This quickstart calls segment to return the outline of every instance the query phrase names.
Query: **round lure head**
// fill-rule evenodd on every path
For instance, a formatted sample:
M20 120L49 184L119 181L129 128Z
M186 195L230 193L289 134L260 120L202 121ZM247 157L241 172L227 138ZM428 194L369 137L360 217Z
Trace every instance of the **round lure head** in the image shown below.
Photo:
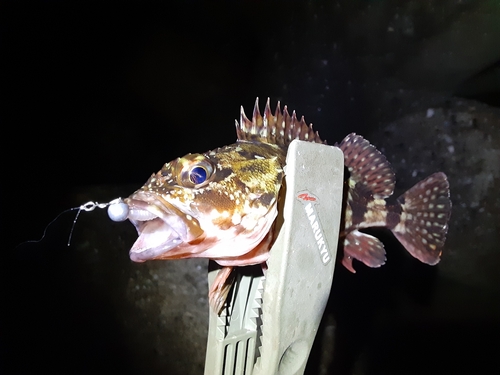
M137 229L139 236L130 251L131 259L139 262L151 259L167 259L201 257L213 259L223 265L242 265L258 263L267 260L267 254L252 252L266 237L270 230L277 214L276 204L283 174L284 152L277 146L268 144L244 141L203 154L189 154L164 165L160 171L152 175L145 185L124 201L129 207L128 218Z

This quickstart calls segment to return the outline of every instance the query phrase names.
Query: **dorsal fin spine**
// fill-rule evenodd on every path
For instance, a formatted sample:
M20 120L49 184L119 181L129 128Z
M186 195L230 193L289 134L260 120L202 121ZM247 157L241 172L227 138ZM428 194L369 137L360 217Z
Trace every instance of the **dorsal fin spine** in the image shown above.
M318 132L313 131L312 124L307 125L303 116L298 120L295 110L290 117L286 104L281 112L280 105L279 101L273 116L271 109L269 97L267 100L264 111L262 116L260 112L257 97L252 115L252 121L248 119L242 107L240 113L240 123L236 122L237 134L238 140L253 141L258 141L285 147L295 139L318 143L325 143L320 138Z
M262 120L259 109L259 104L258 102L259 100L257 96L255 103L253 112L252 117L252 121L251 134L257 134L257 127Z

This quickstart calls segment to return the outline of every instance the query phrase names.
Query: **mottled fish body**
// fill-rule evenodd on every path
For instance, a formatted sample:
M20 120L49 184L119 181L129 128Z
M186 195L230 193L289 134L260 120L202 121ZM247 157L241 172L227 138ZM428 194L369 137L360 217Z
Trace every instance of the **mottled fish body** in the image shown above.
M392 205L385 200L393 194L395 185L395 175L385 156L366 140L362 137L353 133L347 136L338 146L344 153L344 160L350 176L347 182L347 200L343 233L344 257L342 262L346 268L353 272L352 259L356 259L371 267L378 267L386 263L384 245L375 237L360 231L359 229L374 227L384 227L389 228L411 255L430 266L439 263L442 248L445 241L451 209L451 202L449 196L449 186L446 175L441 172L435 173L418 183L401 196Z
M250 121L241 107L240 123L236 122L237 142L202 154L190 154L167 163L138 190L125 200L129 207L129 219L137 229L139 236L130 251L131 260L140 262L153 259L174 259L200 257L211 259L223 266L209 292L212 306L217 310L223 305L229 286L227 280L233 267L265 263L276 235L274 227L288 145L295 139L319 143L324 143L302 117L299 121L294 112L290 116L286 107L281 112L279 102L275 112L271 112L268 99L262 116L257 101ZM344 153L345 165L349 172L343 224L340 241L344 249L343 265L355 273L351 260L356 259L371 267L378 267L385 263L384 245L376 238L359 230L370 227L388 227L414 258L432 265L439 261L447 230L451 207L448 182L445 173L435 173L417 184L391 204L386 201L394 192L395 178L391 166L383 154L362 137L353 133L347 136L338 146Z

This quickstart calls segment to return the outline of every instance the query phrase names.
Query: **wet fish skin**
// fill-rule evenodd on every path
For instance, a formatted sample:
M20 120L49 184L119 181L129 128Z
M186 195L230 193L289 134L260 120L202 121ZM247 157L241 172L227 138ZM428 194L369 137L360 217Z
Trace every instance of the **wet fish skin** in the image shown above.
M384 245L375 237L362 232L358 229L373 227L385 227L389 229L412 256L429 265L434 265L439 262L446 237L451 210L449 184L446 175L441 172L435 173L418 183L391 204L386 200L393 195L395 184L395 176L390 164L382 153L361 136L351 133L338 146L344 153L344 162L350 174L347 183L347 200L343 232L341 236L344 252L343 265L353 273L352 259L356 259L371 267L378 267L386 263Z
M227 281L233 267L265 263L276 235L274 227L288 145L295 139L319 143L324 143L303 117L299 120L294 112L290 116L286 107L281 111L279 103L273 114L270 109L269 98L262 116L257 101L250 121L241 107L240 122L236 122L237 142L202 154L188 154L166 164L126 201L130 208L129 219L136 227L140 236L129 252L133 261L198 257L213 259L223 267L209 292L211 305L218 312L222 306L230 286ZM362 232L363 227L388 227L411 254L422 262L433 265L439 262L447 231L451 207L448 182L445 173L435 173L419 183L392 203L387 200L394 193L395 175L385 156L361 136L351 133L337 146L343 151L345 164L349 174L345 186L347 192L340 244L344 250L343 265L354 273L353 258L371 267L378 267L385 263L385 251L382 243L375 237Z

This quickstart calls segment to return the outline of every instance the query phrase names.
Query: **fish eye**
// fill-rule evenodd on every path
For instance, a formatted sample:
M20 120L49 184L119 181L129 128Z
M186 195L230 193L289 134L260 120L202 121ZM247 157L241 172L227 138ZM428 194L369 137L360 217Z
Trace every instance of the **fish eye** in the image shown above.
M189 154L181 158L178 159L175 167L177 178L177 183L185 187L192 188L198 188L204 186L212 180L213 174L215 169L212 162L205 156L201 154Z
M190 170L189 174L189 178L192 183L196 185L201 184L206 181L207 177L207 171L204 167L200 166L195 166Z

